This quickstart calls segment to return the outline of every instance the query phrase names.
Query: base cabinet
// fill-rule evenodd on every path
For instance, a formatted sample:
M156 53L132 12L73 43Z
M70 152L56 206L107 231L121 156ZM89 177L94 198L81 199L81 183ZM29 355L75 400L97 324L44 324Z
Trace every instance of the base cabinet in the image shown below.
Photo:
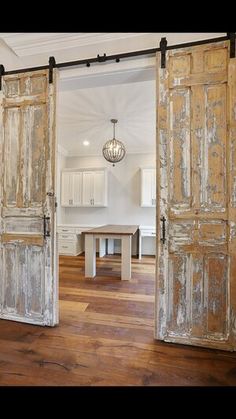
M58 227L57 232L58 230L58 251L60 255L67 255L76 256L79 254L83 252L81 235L78 235L75 227Z

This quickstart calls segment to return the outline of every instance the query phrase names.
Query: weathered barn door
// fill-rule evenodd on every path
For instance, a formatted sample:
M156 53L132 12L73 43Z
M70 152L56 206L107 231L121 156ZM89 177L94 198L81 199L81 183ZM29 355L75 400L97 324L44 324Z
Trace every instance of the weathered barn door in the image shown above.
M161 68L158 56L157 69L157 128L158 132L157 147L157 242L158 252L157 261L156 338L167 341L230 350L236 350L236 163L236 58L229 58L229 42L209 44L166 52L166 68Z
M0 318L5 319L36 324L54 326L58 321L58 297L55 228L56 219L55 212L55 83L56 74L54 71L54 83L49 85L48 70L4 76L2 82L0 109L0 196L1 200L0 225Z

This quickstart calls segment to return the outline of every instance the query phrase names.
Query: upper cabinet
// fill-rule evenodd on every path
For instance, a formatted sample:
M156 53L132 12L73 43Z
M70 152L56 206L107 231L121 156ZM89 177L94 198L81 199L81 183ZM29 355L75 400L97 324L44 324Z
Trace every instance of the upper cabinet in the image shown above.
M83 182L83 199L82 197L83 206L93 206L100 207L107 206L107 172L103 170L98 170L94 171L84 171L82 175L83 179L82 184Z
M154 168L142 168L140 169L141 175L141 206L144 207L155 207L156 205L156 169Z
M63 206L76 207L80 206L87 207L103 207L107 206L107 169L91 169L87 170L83 170L71 171L63 171L61 181L61 205Z
M62 172L61 183L61 205L64 206L80 206L82 202L82 174L79 172Z

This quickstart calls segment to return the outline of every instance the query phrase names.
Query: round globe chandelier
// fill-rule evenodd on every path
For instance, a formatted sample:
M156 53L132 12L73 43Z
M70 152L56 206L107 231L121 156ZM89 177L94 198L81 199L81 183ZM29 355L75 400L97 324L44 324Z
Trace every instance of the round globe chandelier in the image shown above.
M113 125L113 139L107 141L104 145L102 151L104 158L109 162L113 163L113 166L115 166L115 163L120 162L124 157L126 153L124 144L120 141L115 138L115 124L119 121L116 119L111 119L111 121Z

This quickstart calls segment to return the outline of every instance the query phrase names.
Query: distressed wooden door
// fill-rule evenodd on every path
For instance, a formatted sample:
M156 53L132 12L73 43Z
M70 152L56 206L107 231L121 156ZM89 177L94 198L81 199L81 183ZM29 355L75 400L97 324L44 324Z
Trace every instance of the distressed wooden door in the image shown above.
M227 42L210 44L166 52L166 68L160 68L159 56L157 61L157 128L158 132L157 147L157 242L156 338L167 341L235 351L236 321L236 58L229 58L229 43ZM163 244L164 225L166 239ZM159 221L163 216L167 221Z
M56 238L55 191L55 86L56 69L54 73L54 83L49 85L48 70L4 76L2 82L0 109L0 131L0 196L1 200L0 217L0 318L28 323L53 326L58 322L58 292Z

